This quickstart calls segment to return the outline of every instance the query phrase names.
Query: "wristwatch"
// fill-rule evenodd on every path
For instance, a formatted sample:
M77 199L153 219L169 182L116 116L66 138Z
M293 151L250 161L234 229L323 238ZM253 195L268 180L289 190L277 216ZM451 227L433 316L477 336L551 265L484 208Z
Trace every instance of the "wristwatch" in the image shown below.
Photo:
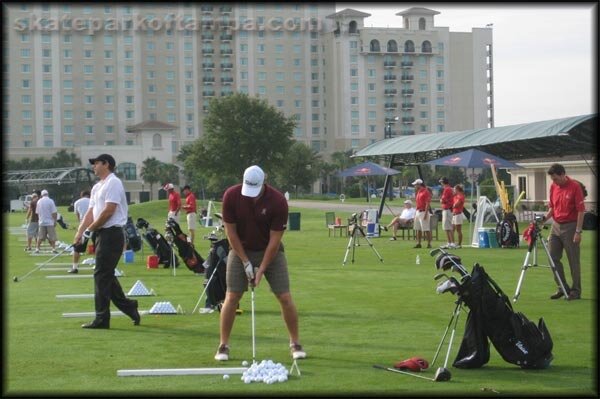
M580 229L576 229L575 232L577 234L581 234L582 232L582 230Z

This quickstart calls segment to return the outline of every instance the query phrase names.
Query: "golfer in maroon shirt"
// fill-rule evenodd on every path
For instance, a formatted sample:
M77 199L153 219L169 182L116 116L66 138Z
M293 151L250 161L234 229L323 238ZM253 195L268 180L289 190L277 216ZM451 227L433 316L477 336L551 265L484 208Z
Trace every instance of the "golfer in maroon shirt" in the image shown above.
M288 208L286 199L279 191L264 183L265 175L261 168L255 165L247 168L244 173L243 183L231 187L226 190L223 197L222 213L225 229L231 249L227 258L227 270L226 274L227 292L220 316L220 344L215 356L215 360L224 361L229 359L229 341L238 305L249 284L257 288L264 275L272 291L280 303L283 319L288 330L292 359L306 358L306 354L299 342L297 310L290 294L287 264L281 239L287 226Z

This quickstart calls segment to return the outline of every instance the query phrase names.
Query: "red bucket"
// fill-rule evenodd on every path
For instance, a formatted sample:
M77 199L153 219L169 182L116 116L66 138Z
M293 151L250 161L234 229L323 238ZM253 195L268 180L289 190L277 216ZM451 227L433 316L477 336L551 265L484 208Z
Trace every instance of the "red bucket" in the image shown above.
M342 225L342 221L341 217L337 217L336 220L336 225Z
M158 268L159 260L158 256L156 255L149 255L147 258L147 268L149 269L153 269Z
M93 244L89 244L87 249L87 253L91 255L95 254L95 246Z

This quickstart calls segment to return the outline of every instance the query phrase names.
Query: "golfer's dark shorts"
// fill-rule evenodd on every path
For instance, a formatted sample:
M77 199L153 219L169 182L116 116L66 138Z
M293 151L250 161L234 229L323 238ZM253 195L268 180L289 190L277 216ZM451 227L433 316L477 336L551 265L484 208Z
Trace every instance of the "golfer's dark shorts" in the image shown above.
M284 251L278 251L270 265L267 268L263 276L269 284L273 293L277 295L289 292L289 279L287 266L287 262ZM245 273L242 262L233 249L231 249L227 258L227 270L226 275L227 291L234 292L244 292L248 290L248 279ZM246 253L254 268L258 268L264 256L265 251L251 251L247 250Z

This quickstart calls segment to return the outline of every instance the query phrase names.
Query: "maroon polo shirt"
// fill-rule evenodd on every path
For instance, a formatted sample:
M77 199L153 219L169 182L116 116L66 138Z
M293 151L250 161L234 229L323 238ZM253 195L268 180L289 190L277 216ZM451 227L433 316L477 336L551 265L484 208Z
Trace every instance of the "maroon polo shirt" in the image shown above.
M251 250L265 250L268 244L271 230L276 231L282 231L286 229L288 216L288 206L285 197L278 191L270 186L265 184L265 188L261 197L254 204L254 198L246 197L241 194L242 185L238 184L227 189L224 194L222 208L222 217L225 223L236 224L236 230L244 248Z

